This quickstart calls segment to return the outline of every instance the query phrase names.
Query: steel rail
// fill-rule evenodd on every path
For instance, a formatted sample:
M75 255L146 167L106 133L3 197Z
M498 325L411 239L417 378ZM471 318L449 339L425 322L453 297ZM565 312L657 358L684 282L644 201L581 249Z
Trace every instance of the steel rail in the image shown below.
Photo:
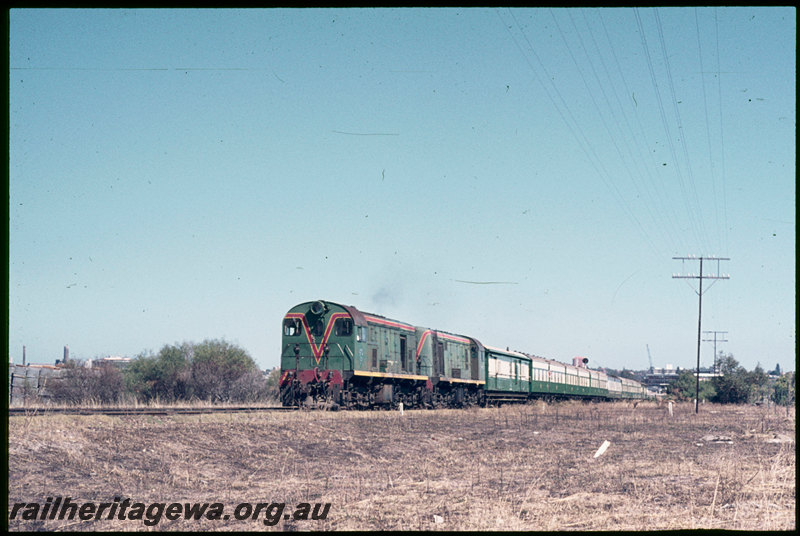
M266 407L233 406L229 407L165 407L159 408L141 407L98 408L64 407L8 408L8 416L32 416L57 414L80 415L185 415L219 413L251 413L277 411L296 411L298 407Z

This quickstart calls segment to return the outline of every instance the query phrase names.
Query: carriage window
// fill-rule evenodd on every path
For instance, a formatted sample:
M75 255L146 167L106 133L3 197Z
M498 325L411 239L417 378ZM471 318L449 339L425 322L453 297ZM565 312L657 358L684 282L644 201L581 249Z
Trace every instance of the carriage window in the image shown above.
M357 326L357 341L362 342L360 341L365 341L367 336L367 328L363 326L359 326L358 328Z
M334 332L336 336L348 336L352 335L353 324L351 318L340 318L335 321L334 328Z
M284 319L284 336L295 336L299 335L302 331L302 327L301 323L299 319Z

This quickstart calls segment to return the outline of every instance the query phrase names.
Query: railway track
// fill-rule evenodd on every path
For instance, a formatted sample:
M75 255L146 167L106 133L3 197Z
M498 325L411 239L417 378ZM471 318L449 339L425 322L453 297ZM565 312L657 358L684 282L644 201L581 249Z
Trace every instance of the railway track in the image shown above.
M233 406L229 407L165 407L161 408L139 407L98 408L62 407L18 408L8 408L8 416L27 416L60 414L77 415L182 415L224 413L252 413L278 411L296 411L298 407L268 407L246 406Z

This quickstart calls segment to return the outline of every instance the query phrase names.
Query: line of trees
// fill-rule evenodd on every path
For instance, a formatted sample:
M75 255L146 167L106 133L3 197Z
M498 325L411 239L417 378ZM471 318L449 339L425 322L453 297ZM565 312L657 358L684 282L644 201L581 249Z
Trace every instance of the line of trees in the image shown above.
M125 368L119 368L113 365L105 365L88 368L71 360L58 380L48 382L48 391L52 401L76 404L90 402L102 403L139 402L169 402L198 400L210 402L267 402L277 398L277 370L268 378L260 371L252 358L244 349L223 340L205 340L200 343L188 343L166 345L156 354L146 352L139 355Z
M140 354L124 370L108 364L87 369L74 361L69 362L66 369L57 380L48 382L48 391L53 401L77 404L89 402L101 403L138 402L168 402L199 400L215 403L224 402L270 402L278 398L278 369L266 379L246 350L222 340L205 340L200 343L186 343L165 346L156 354L149 352ZM720 358L720 376L700 382L700 399L720 403L754 403L769 400L781 405L790 405L795 403L795 373L791 372L772 379L758 364L753 371L748 371L730 354ZM681 372L678 378L669 385L668 393L680 400L695 399L696 387L695 373L688 369ZM779 366L774 372L780 374Z
M780 375L779 365L773 372L778 377L774 379L758 364L753 371L748 371L731 355L720 357L719 365L720 375L700 382L699 398L710 402L739 404L744 403L759 403L769 400L780 405L792 405L795 400L795 372ZM679 400L690 400L695 398L697 388L694 370L685 370L669 385L668 392Z

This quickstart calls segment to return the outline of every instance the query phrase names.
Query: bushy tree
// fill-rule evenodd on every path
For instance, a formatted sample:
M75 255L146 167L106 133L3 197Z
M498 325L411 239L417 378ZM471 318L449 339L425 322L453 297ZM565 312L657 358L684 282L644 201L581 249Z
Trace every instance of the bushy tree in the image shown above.
M194 346L193 358L191 364L191 377L196 396L201 399L213 401L226 401L234 399L234 386L241 383L240 379L250 373L260 373L254 361L245 350L221 340L206 340ZM236 389L237 396L242 397L241 389Z
M70 360L65 365L58 377L49 378L47 382L47 389L52 401L73 404L78 404L90 402L105 403L116 403L123 394L124 386L123 376L119 369L109 364L97 365L91 368L85 367L83 363L75 360Z
M232 383L230 390L230 400L241 402L256 402L270 398L269 387L268 389L267 380L261 370L253 370L244 374Z
M191 374L189 368L192 356L193 346L187 342L180 345L164 345L157 355L147 354L141 354L131 362L126 371L126 383L130 391L145 401L157 399L168 402L192 397Z
M265 388L263 378L254 361L244 349L223 340L205 340L200 343L184 343L180 345L165 345L157 355L142 355L132 362L127 371L129 388L145 400L159 399L167 402L182 399L198 399L212 401L255 400L261 397Z
M713 383L716 393L712 401L722 403L747 403L750 397L750 378L748 373L744 367L740 366L731 353L726 356L721 356L719 363L721 376L713 377Z
M776 404L789 406L795 403L795 372L790 372L780 376L775 382L773 388L772 399Z
M747 379L750 389L748 401L751 402L762 402L769 398L771 388L768 374L763 369L759 363L752 372L747 373Z
M685 368L679 375L677 379L673 380L668 387L668 392L679 400L693 400L697 394L696 376L694 372ZM708 381L700 381L699 386L699 396L700 400L712 400L716 394L713 384Z
M269 374L266 380L266 392L267 398L278 400L280 394L279 391L279 384L281 373L281 368L274 368Z

